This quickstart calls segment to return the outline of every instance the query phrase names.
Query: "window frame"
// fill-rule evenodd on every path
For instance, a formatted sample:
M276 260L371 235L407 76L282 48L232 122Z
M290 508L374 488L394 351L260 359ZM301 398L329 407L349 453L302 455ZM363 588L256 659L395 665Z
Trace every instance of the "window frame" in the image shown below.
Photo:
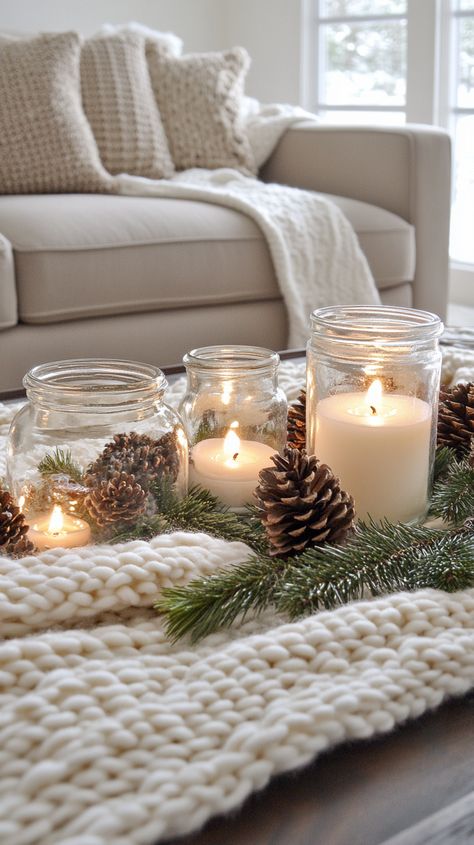
M321 0L308 0L307 17L309 36L306 40L308 55L305 91L305 107L316 113L324 111L330 121L331 111L354 113L358 111L373 112L375 123L377 113L404 113L406 122L438 125L448 130L453 138L457 116L474 113L474 108L458 107L457 102L457 88L458 66L454 58L457 54L458 20L464 18L474 18L474 11L456 8L455 0L407 0L406 13L339 16L320 15ZM321 56L319 27L328 23L374 22L391 20L407 20L407 73L405 106L372 106L330 105L323 103L320 96L324 56ZM474 263L464 263L451 257L451 298L462 304L474 305Z

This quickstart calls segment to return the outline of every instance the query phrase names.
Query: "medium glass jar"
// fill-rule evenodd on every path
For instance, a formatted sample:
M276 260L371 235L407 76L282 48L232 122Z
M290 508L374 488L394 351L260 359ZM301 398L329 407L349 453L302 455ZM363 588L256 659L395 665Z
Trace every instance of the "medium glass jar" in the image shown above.
M444 327L437 315L412 309L380 306L343 306L319 309L313 312L311 319L312 334L307 349L307 449L330 467L340 479L343 489L354 496L357 518L409 523L419 521L425 516L428 505L436 441L436 428L441 362L438 339Z
M278 385L279 354L263 348L233 345L224 347L213 346L194 349L183 358L187 373L187 390L180 406L180 411L191 449L190 458L190 484L197 484L209 490L228 506L239 509L252 500L260 469L273 465L269 457L285 446L287 425L287 403L285 395Z
M98 538L134 522L156 510L156 491L163 485L172 486L180 497L186 492L188 463L187 440L178 414L163 402L167 382L161 370L149 365L129 361L80 359L39 365L28 372L23 381L29 402L14 416L9 435L7 465L7 478L9 486L38 535L48 534L49 518L55 513L51 537L33 536L38 548L59 545L84 545L84 534L69 519L70 514L79 522L84 521ZM80 536L74 541L75 527ZM62 529L56 529L59 517Z

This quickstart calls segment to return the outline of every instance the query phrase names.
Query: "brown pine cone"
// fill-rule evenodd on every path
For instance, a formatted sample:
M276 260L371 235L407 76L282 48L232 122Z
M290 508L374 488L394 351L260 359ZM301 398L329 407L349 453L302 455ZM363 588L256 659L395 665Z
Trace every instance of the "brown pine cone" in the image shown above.
M474 434L474 382L466 384L461 383L452 388L442 388L440 392L440 400L438 420L438 433L437 442L438 446L448 446L455 450L458 457L464 457L469 450L471 438Z
M134 475L137 482L147 491L158 477L166 474L174 482L177 477L179 469L179 461L176 442L176 434L174 430L164 435L158 440L154 440L147 435L134 432L114 435L113 441L105 446L103 451L94 463L88 468L85 479L88 486L96 486L98 482L109 479L119 472L123 472L129 475Z
M28 539L27 534L23 535L17 540L9 544L8 545L6 553L9 557L16 558L20 558L28 556L35 553L36 549L33 543Z
M328 466L319 462L315 456L307 456L305 452L286 447L284 452L271 458L276 467L261 469L259 476L259 484L255 492L257 503L271 548L270 554L274 556L285 556L301 552L308 546L342 541L352 528L355 515L354 502L351 496L341 490L339 482Z
M20 543L26 535L30 526L25 523L25 516L15 504L11 495L6 491L0 491L0 553L10 555L16 544Z
M123 472L116 472L111 478L100 481L97 485L93 486L85 499L84 504L91 518L100 528L117 523L131 523L144 513L147 502L147 493L135 479L134 475Z
M302 389L296 402L290 405L288 409L287 430L287 443L288 447L301 450L305 448L306 440L306 390Z

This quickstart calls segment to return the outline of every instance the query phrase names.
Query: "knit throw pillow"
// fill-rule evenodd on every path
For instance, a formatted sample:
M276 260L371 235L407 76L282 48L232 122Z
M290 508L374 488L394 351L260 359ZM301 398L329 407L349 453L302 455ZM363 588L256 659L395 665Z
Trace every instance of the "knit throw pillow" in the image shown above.
M94 37L84 43L81 58L81 82L84 109L92 128L104 166L112 174L127 173L155 179L168 178L173 174L174 168L166 137L152 90L145 54L145 38L137 33L124 31L119 33Z
M78 34L72 33L46 34L34 38L0 41L0 194L79 192L104 192L111 189L112 179L102 166L93 134L82 109L80 90L80 42Z
M225 52L190 54L180 57L168 56L154 44L147 42L147 56L152 84L167 136L176 169L182 170L194 167L214 169L224 167L237 169L247 174L254 174L256 168L241 116L241 109L244 93L244 81L250 62L247 52L242 48L235 48Z

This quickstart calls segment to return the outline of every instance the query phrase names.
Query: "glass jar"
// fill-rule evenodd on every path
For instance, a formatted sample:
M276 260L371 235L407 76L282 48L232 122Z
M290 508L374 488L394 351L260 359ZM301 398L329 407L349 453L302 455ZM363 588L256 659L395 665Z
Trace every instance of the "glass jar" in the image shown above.
M84 545L84 537L78 525L78 543L74 542L75 529L70 514L78 524L83 521L99 537L156 510L156 491L162 483L173 487L179 497L186 493L188 463L187 442L179 415L162 401L167 382L161 370L149 365L129 361L80 359L38 365L28 372L23 381L29 402L14 416L9 433L7 465L7 479L10 490L21 506L30 524L34 522L39 533L48 533L49 520L54 511L62 524L61 530L51 530L48 542L39 536L33 538L38 548L59 545Z
M393 522L411 523L423 519L427 510L431 485L436 439L437 410L441 365L438 339L444 327L437 315L412 309L380 306L343 306L318 309L311 314L312 332L307 351L307 449L330 467L341 482L341 487L354 497L357 515L361 521L371 517L377 521L386 518Z
M224 347L214 346L195 349L183 358L187 373L187 390L180 406L180 411L191 449L190 460L190 484L199 485L209 490L228 506L237 509L252 501L260 469L273 465L269 457L284 447L286 441L287 419L287 403L285 395L278 385L279 354L263 348L233 345Z

